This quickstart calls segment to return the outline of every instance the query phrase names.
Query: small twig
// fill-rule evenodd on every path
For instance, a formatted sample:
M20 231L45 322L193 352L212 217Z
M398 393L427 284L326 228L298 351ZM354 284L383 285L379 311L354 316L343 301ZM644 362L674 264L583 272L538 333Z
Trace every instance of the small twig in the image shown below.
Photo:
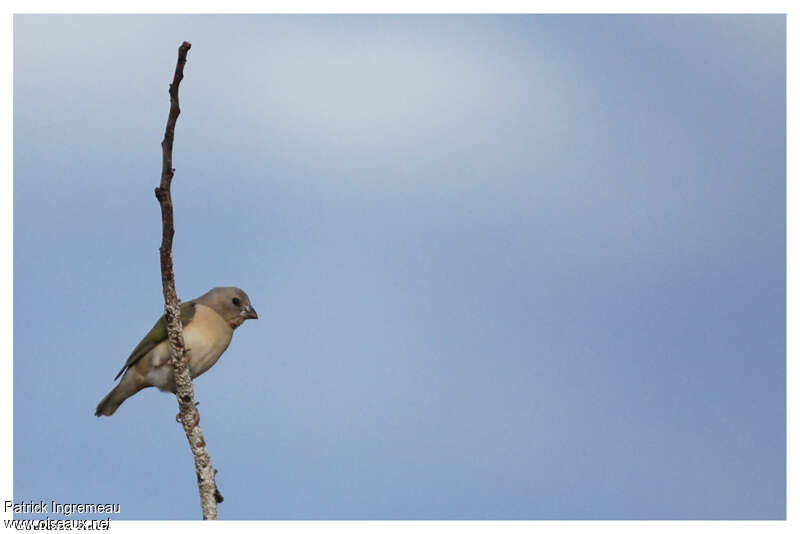
M176 294L172 256L172 244L174 233L173 210L170 187L174 172L172 165L172 152L175 126L180 111L178 93L180 83L183 78L183 70L191 43L184 41L178 49L178 58L173 81L169 88L170 108L162 146L162 171L160 185L154 191L161 208L162 220L162 243L160 249L161 272L171 358L176 386L176 395L179 406L179 416L194 456L202 509L204 519L217 519L217 502L223 502L215 484L215 474L202 432L198 425L199 413L196 408L193 385L189 371L180 318L179 301Z

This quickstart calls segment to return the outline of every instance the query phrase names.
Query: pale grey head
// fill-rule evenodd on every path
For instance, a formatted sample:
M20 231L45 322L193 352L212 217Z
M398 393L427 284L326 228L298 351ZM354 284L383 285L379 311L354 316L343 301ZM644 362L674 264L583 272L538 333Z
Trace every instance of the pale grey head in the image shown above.
M216 287L197 299L196 302L211 307L230 324L232 328L236 328L248 319L257 319L258 316L250 301L249 296L241 289L237 287Z

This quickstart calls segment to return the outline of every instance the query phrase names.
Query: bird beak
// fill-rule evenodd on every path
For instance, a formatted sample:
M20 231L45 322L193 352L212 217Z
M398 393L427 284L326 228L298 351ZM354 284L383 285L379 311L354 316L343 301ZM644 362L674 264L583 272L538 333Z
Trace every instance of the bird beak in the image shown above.
M242 314L245 318L246 319L258 319L258 316L255 310L252 306L245 306L243 309Z

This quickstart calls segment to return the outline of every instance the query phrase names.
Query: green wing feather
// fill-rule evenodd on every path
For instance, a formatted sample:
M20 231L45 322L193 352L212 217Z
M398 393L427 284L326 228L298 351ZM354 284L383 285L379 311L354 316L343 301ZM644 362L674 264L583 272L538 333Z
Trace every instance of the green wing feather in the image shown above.
M167 338L166 318L163 314L150 331L140 342L135 348L120 371L114 379L116 380L129 368L137 363L140 359L157 345ZM196 304L193 300L181 304L180 309L181 321L184 328L192 319L196 310Z

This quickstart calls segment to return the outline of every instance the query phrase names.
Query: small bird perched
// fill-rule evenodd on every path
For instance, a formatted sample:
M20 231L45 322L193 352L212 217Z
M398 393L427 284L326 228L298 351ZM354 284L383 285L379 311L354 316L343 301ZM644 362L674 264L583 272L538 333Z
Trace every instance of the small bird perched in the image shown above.
M234 330L248 319L258 319L257 314L245 292L237 287L217 287L198 298L181 304L180 311L184 339L191 377L196 378L214 365L230 343ZM165 314L135 348L114 380L124 373L120 383L97 405L95 416L113 415L123 401L145 388L154 386L165 392L175 393L176 389L170 357Z

